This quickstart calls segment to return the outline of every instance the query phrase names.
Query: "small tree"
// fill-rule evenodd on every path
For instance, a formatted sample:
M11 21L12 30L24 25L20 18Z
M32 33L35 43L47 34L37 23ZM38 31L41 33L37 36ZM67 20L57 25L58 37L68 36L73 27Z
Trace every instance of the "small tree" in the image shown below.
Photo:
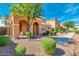
M36 3L37 4L33 3L22 3L14 5L13 5L11 9L13 10L11 10L13 15L17 15L23 17L25 19L27 19L28 23L29 32L31 32L31 26L34 20L36 20L36 18L41 18L42 14L42 4Z

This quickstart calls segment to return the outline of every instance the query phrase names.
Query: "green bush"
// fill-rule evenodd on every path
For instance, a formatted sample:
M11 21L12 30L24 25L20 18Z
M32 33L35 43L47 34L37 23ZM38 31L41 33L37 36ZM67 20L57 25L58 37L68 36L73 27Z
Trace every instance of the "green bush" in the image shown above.
M63 29L58 31L61 33L67 33L69 31L67 30Z
M58 30L52 30L51 33L51 35L56 35L58 32Z
M46 35L49 35L49 31L46 31Z
M18 56L25 56L26 54L26 47L24 45L18 44L16 48L15 49L15 55Z
M67 33L68 31L69 30L64 30L64 33Z
M49 35L51 33L49 31L45 31L44 30L43 35Z
M74 31L76 32L75 33L79 34L79 29L78 29Z
M7 35L0 35L0 46L4 46L9 44L11 40L9 36Z
M49 38L45 38L43 39L42 40L42 47L46 54L54 55L56 51L56 43L53 39Z
M28 36L26 37L30 39L32 37L32 33L30 32L26 32L25 35Z
M46 31L43 31L42 33L43 35L47 35Z

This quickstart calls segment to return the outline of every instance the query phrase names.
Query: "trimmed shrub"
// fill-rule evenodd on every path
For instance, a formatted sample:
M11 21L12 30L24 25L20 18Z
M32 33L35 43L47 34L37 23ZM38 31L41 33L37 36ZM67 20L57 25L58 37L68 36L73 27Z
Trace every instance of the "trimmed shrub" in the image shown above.
M49 35L50 34L49 31L46 31L46 35Z
M18 56L25 56L26 54L26 47L24 45L18 44L16 48L15 49L15 55Z
M7 35L0 35L0 46L4 46L9 44L11 40L9 36Z
M32 33L30 32L26 32L25 35L28 36L26 37L30 39L32 37Z
M51 35L56 35L58 32L58 30L52 30L51 33Z
M56 43L53 39L49 38L46 38L42 39L42 47L46 54L53 55L55 54L56 50Z

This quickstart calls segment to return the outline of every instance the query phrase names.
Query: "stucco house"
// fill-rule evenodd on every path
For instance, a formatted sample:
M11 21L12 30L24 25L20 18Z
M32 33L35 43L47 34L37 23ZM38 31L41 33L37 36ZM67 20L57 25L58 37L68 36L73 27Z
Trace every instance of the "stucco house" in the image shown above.
M49 19L51 20L47 20L46 23L48 23L51 27L51 29L59 29L60 27L60 22L56 19Z
M28 32L28 23L27 19L24 19L18 16L16 16L10 15L8 21L9 26L7 32L12 38L16 38L19 37L20 33L22 32L23 33ZM31 32L33 35L42 34L42 32L47 30L51 28L57 29L58 27L59 29L59 23L57 19L51 20L46 20L42 18L38 18L32 22L31 28Z

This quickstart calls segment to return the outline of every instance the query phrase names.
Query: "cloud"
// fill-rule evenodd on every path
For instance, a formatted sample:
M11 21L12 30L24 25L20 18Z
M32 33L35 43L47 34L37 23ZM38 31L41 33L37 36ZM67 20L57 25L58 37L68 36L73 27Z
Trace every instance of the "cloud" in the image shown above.
M79 23L79 19L70 19L70 21L78 21Z
M79 17L75 18L64 20L64 22L71 21L75 22L79 22Z
M61 21L66 17L64 16L63 16L58 19Z
M64 13L68 13L69 15L73 15L79 11L77 11L79 8L79 6L74 6L74 3L73 5L69 5L71 6L67 8L64 12Z

